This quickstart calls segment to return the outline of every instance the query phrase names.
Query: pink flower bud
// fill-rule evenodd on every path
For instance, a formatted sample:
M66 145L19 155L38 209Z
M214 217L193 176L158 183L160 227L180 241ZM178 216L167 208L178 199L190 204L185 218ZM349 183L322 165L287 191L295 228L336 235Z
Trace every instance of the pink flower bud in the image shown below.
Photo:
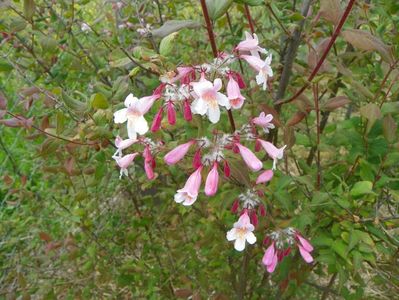
M242 208L242 212L241 210L240 216L244 214L248 214L248 210L249 209L245 208L243 210Z
M309 241L304 238L298 233L297 232L296 237L299 241L301 245L307 252L311 252L313 251L313 247L310 243Z
M224 173L225 177L229 178L231 174L231 170L229 165L226 159L224 162Z
M216 194L218 187L219 178L218 169L218 165L215 161L211 170L208 174L205 185L205 194L208 196L212 196Z
M147 145L144 150L143 152L143 156L145 160L145 162L151 162L153 159L149 146Z
M275 254L275 247L273 242L267 249L262 259L262 263L266 266L272 264Z
M284 251L280 250L277 250L277 254L278 262L281 262L284 257Z
M259 210L259 214L263 217L267 216L266 215L266 210L264 205L262 204L260 204L258 208Z
M255 156L251 150L242 145L238 143L236 143L236 144L239 149L241 155L244 161L251 170L255 171L259 171L262 167L263 165L261 161Z
M251 213L250 217L251 221L251 223L255 226L253 227L257 227L258 223L258 218L255 210L252 210Z
M309 263L313 262L313 258L310 253L303 248L303 247L298 244L298 249L299 247L300 254L305 261L305 262Z
M268 245L269 244L271 240L269 236L266 236L263 241L264 246L265 245Z
M273 174L274 174L272 170L267 170L263 172L257 177L256 184L264 183L268 182L273 178Z
M190 141L188 142L180 145L175 148L169 152L165 155L164 160L168 165L172 165L177 163L179 161L186 155L188 151L191 146L196 141Z
M237 213L239 206L239 200L237 199L235 199L231 208L231 212L233 213Z
M245 98L241 94L240 89L238 83L234 80L233 76L230 75L226 90L227 90L227 94L230 104L232 108L237 109L241 108L244 102Z
M183 109L184 119L187 121L191 121L192 119L192 114L189 102L187 101L189 100L185 100L183 103Z
M164 89L166 85L165 83L161 83L153 92L153 95L158 97L159 98L160 98Z
M288 247L288 248L284 250L283 256L285 257L289 255L291 251L291 247Z
M152 164L151 162L145 161L144 164L144 168L148 179L151 180L155 178L154 172L153 171Z
M238 84L240 89L242 89L246 88L246 85L241 75L237 72L231 71L231 73L236 81L237 81Z
M195 169L199 167L201 164L201 151L202 150L198 149L195 154L193 160L192 164Z
M256 139L255 144L255 152L259 152L262 148L262 144L261 143L258 139Z
M153 120L152 126L151 127L151 131L154 132L158 131L160 129L163 115L163 107L161 107L155 116Z
M173 102L171 101L169 101L167 105L167 109L168 123L171 125L175 125L176 121L176 113Z

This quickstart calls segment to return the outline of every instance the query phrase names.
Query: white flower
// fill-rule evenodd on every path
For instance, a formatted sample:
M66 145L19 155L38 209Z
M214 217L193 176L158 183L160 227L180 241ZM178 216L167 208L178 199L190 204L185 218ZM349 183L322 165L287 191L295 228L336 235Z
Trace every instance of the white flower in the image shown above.
M272 77L273 76L273 72L270 65L272 60L272 54L269 54L267 58L263 61L259 58L255 56L247 55L241 55L240 57L244 59L249 63L252 68L259 72L257 76L256 77L256 81L258 85L262 85L263 83L263 90L267 90L267 81L268 77Z
M133 96L133 94L129 94L124 102L126 108L119 110L114 113L114 123L125 123L127 120L127 128L129 139L135 140L137 137L137 133L141 135L145 134L149 128L147 122L144 117L144 115L151 107L154 102L158 97L154 95L145 97L139 99Z
M226 237L229 242L235 240L234 247L237 251L242 251L245 249L246 241L250 244L254 244L256 241L256 237L253 233L254 229L254 225L250 224L250 219L246 211L240 217L238 221L234 224L234 228L227 232Z
M220 78L216 78L213 83L205 79L201 79L199 82L195 82L191 83L193 87L194 93L196 97L192 104L191 108L193 113L202 115L207 114L209 120L213 123L217 123L220 118L220 110L219 105L226 107L228 109L230 109L230 103L227 97L223 94L218 92L222 86L222 82Z

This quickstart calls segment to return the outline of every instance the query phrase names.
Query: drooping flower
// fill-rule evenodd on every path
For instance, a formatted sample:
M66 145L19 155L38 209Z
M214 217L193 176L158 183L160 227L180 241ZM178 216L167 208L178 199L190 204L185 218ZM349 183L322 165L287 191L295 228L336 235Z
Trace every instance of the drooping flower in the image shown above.
M217 123L220 118L220 110L219 105L226 107L228 109L230 109L230 103L227 97L223 93L218 92L222 86L222 82L220 78L216 78L213 84L209 81L204 78L203 77L200 81L191 83L196 97L191 106L193 113L202 115L207 114L209 120L213 123Z
M122 157L113 157L120 168L120 179L123 175L128 176L128 172L127 168L131 165L134 159L138 154L139 153L131 153L133 154L129 154Z
M188 142L180 145L175 148L169 152L165 155L164 160L168 165L171 165L175 164L183 158L187 153L189 149L194 143L195 141L192 140Z
M282 148L278 148L271 143L260 139L258 140L261 142L262 146L265 150L269 156L269 157L273 159L273 165L272 170L274 170L276 169L276 165L278 160L283 158L284 153L284 149L288 146L286 145L285 144Z
M181 203L186 206L189 206L193 204L197 199L201 182L201 174L202 166L201 166L193 173L192 173L186 182L185 186L181 189L177 190L177 192L174 197L175 202L180 203Z
M268 272L270 273L274 272L278 262L278 258L276 249L275 248L275 243L273 242L267 249L262 259L262 263L266 266Z
M218 169L218 165L215 161L211 170L208 174L205 185L205 194L208 196L212 196L216 194L218 187L219 178Z
M191 110L190 105L187 99L183 102L183 115L185 120L187 121L191 121L192 119L192 114Z
M167 105L167 109L168 123L171 125L175 125L176 121L176 113L173 102L171 101L169 101Z
M151 126L151 131L154 132L158 131L160 129L163 115L163 107L161 107L155 116L153 120L153 122Z
M115 140L115 145L117 148L117 150L113 156L114 157L122 157L122 150L123 150L129 147L137 141L136 139L127 139L123 140L120 136L117 136Z
M255 56L249 55L241 55L240 57L247 61L253 69L254 69L259 72L257 76L256 77L256 81L258 85L263 85L263 90L267 90L267 83L268 77L272 77L273 76L273 72L270 65L272 60L272 56L270 53L267 58L263 61L259 58Z
M257 125L263 128L266 133L270 132L269 131L269 129L273 129L276 127L271 122L273 119L273 115L269 114L266 115L264 112L261 112L259 116L252 119L252 122Z
M187 66L189 67L177 67L178 74L172 79L172 82L176 82L176 81L180 80L181 84L188 84L192 81L195 80L195 70L193 67Z
M139 99L133 96L133 94L129 94L126 98L124 102L126 108L119 110L114 113L114 123L125 123L127 120L127 127L128 135L130 139L137 139L137 133L141 135L145 134L149 130L147 122L144 117L144 115L150 109L154 102L159 96L157 95L153 95L145 97Z
M263 172L257 177L256 184L265 183L269 181L273 178L273 170L267 170Z
M250 219L247 212L244 212L236 223L234 223L233 228L227 232L226 237L228 241L235 241L234 248L238 251L243 251L245 248L246 242L253 245L256 241L256 237L253 233L254 229L254 225L250 224Z
M144 162L144 168L148 179L151 180L155 178L155 175L153 169L155 165L155 162L153 157L151 153L150 147L147 145L144 150L143 152Z
M313 246L304 238L297 232L295 235L298 241L297 245L301 255L304 260L308 263L309 263L313 262L313 258L310 253L314 250Z
M250 52L252 56L259 57L259 52L262 53L267 53L267 51L259 46L259 41L257 36L254 32L252 36L251 34L247 32L245 32L246 39L245 40L240 42L235 48L237 50L241 52Z
M235 109L240 109L242 106L244 102L245 98L241 94L239 85L232 75L229 75L229 79L226 90L227 90L227 96L230 102L231 107Z
M262 163L255 155L251 150L244 146L239 143L234 144L237 146L244 161L250 169L254 171L258 171L262 168L263 164Z

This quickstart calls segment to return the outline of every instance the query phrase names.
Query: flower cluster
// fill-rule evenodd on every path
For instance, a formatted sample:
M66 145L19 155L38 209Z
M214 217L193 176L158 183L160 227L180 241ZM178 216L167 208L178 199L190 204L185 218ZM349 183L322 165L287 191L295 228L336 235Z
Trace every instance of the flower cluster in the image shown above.
M246 99L242 92L246 86L241 74L230 67L235 61L242 60L248 63L257 73L255 77L256 83L265 90L268 86L268 79L274 75L271 67L272 55L259 45L258 37L254 34L246 33L246 39L238 44L231 53L221 53L212 62L194 66L182 66L177 68L177 72L170 72L162 76L160 86L149 96L137 98L130 94L124 102L125 107L114 113L114 122L119 124L126 123L128 139L124 140L118 136L114 142L117 150L113 157L120 169L120 176L128 175L128 168L133 162L136 156L141 155L144 160L144 169L149 180L156 178L154 171L155 165L154 154L163 149L163 142L156 143L144 136L148 131L155 132L163 129L165 111L168 124L174 126L180 114L186 122L192 121L193 115L206 116L212 124L219 123L223 111L228 111L231 118L231 110L238 110L244 108ZM254 187L240 194L234 202L231 211L240 216L226 236L228 241L234 241L234 248L238 251L244 251L247 241L250 245L256 243L256 237L253 232L258 225L258 217L266 217L266 208L262 202L263 194L256 186L271 181L277 168L278 160L282 159L286 146L278 147L261 137L274 128L273 115L261 112L259 116L254 117L232 133L213 131L212 138L204 137L191 139L169 151L164 157L164 161L168 166L180 163L192 150L192 163L193 170L182 187L175 192L174 201L187 207L193 205L199 197L204 173L205 175L204 194L209 197L217 194L221 179L226 181L231 175L231 157L240 157L251 171L258 174ZM291 251L291 246L296 243L303 258L309 263L313 260L310 254L313 248L295 229L289 228L268 234L268 245L263 262L269 272L273 272L278 262ZM273 162L272 169L264 169L263 163L251 149L253 147L256 153L263 149L265 153ZM146 115L156 101L160 102L159 108L152 120L151 127L147 122ZM122 151L140 144L140 150L123 156ZM260 55L268 55L263 61ZM225 175L220 179L220 172Z

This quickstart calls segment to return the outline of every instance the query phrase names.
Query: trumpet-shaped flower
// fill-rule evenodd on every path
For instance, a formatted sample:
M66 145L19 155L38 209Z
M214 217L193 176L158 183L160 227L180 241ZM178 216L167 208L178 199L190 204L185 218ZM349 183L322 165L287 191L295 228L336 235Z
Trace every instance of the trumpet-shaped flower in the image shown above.
M263 257L262 262L266 267L268 272L270 273L274 272L278 262L278 257L277 250L276 252L274 241L267 249Z
M180 145L175 148L169 152L165 155L164 160L168 165L172 165L175 164L183 158L187 153L189 149L194 143L194 141L190 141L188 142Z
M234 223L233 228L227 232L226 237L228 241L235 241L234 248L238 251L243 251L245 248L246 242L253 245L256 241L256 237L253 233L254 229L254 225L250 224L250 219L247 212L244 212L236 223Z
M125 123L127 120L127 128L129 139L137 139L137 133L141 135L145 134L149 130L147 122L144 117L144 114L148 112L155 100L159 98L159 95L155 95L144 97L139 99L133 96L133 94L129 94L124 102L126 108L119 110L114 113L114 123Z
M262 146L265 150L269 156L269 157L273 159L273 166L272 170L274 170L276 169L276 165L278 160L283 158L284 150L286 147L286 145L285 144L282 148L278 148L271 143L260 139L259 140Z
M238 143L234 144L237 146L244 161L250 169L254 171L258 171L262 168L263 164L262 163L255 155L251 150L244 146Z
M262 53L267 53L267 51L259 46L259 41L257 36L254 32L252 36L251 34L245 31L245 35L246 39L238 44L235 49L241 52L249 52L254 56L259 57L259 52Z
M263 172L257 177L256 184L264 183L268 182L272 179L274 174L273 171L274 170L267 170Z
M216 194L218 187L219 178L218 169L218 165L215 161L211 170L208 174L205 185L205 194L208 196L212 196Z
M272 77L273 76L273 72L270 65L272 60L272 56L270 53L267 58L263 62L259 57L248 55L241 55L240 57L247 61L253 69L254 69L259 73L256 77L256 81L258 85L263 85L263 90L267 90L267 83L268 77Z
M227 90L227 96L230 102L231 107L235 109L240 109L244 103L245 97L242 96L240 90L238 82L230 75L226 90Z
M128 176L128 172L127 168L132 164L134 159L138 154L139 153L132 153L134 154L129 154L122 157L113 157L120 168L120 179L123 175Z
M194 93L196 98L193 102L191 107L194 114L198 114L202 115L207 114L209 120L213 123L217 123L220 118L220 110L219 105L226 107L228 109L230 109L230 103L228 98L222 93L218 92L222 87L222 82L220 78L216 78L213 83L203 78L199 81L190 83L193 87Z
M174 197L175 202L180 203L181 203L186 206L189 206L193 204L197 199L199 190L201 183L201 174L202 166L201 166L193 173L192 173L186 182L185 186L181 189L177 190L177 192Z
M298 240L297 246L302 257L307 263L309 263L313 262L313 258L310 253L311 252L313 251L313 246L304 238L298 233L296 233L296 237Z
M123 140L120 136L117 136L115 140L115 145L117 148L117 150L113 156L113 158L116 157L122 157L122 150L123 150L129 147L137 141L136 139L127 139Z
M263 128L266 133L270 132L269 131L269 129L273 129L276 127L271 122L273 119L273 115L269 114L266 115L264 112L261 112L259 116L252 119L252 122L257 125Z

